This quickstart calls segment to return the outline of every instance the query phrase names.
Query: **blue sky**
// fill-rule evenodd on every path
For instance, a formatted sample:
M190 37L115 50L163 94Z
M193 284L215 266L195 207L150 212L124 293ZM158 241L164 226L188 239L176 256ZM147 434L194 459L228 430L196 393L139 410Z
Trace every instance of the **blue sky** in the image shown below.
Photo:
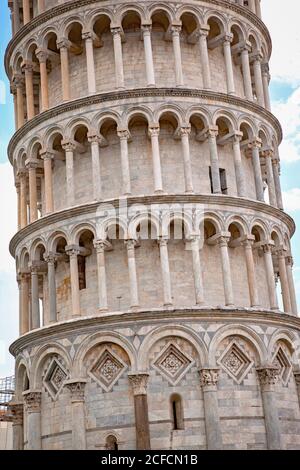
M271 88L272 107L274 114L280 119L284 132L284 141L280 148L282 175L282 188L284 192L285 209L294 217L296 223L300 228L300 67L300 29L298 25L298 19L300 15L300 4L294 0L285 0L284 4L286 11L294 12L289 17L289 21L284 21L282 17L282 2L278 0L262 0L263 19L269 28L273 42L273 53L270 65L272 77ZM0 377L13 373L13 360L7 351L9 344L18 336L18 291L15 279L15 270L14 261L8 253L8 244L11 237L16 232L16 198L11 167L7 161L6 148L14 129L13 106L8 84L3 65L3 56L6 45L11 35L9 13L6 0L2 0L0 8L0 29L1 33L0 50L1 59L0 64L0 114L1 118L0 133L0 184L1 192L0 219L4 223L0 232ZM295 262L294 272L299 306L300 304L300 229L293 238L293 251Z

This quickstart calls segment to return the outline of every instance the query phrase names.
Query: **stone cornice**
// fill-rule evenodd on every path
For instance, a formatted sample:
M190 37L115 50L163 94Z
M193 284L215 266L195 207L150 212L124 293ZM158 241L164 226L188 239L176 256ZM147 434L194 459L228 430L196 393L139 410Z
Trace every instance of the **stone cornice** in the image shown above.
M7 75L9 78L9 61L13 51L17 44L32 31L36 28L42 25L49 20L63 14L84 6L90 5L101 2L101 0L73 0L75 1L65 3L52 8L37 16L19 30L9 43L6 50L4 62ZM272 41L268 29L261 19L247 8L229 2L225 0L199 0L200 3L208 3L211 5L220 6L247 18L250 21L259 29L260 29L268 45L268 55L271 56L272 48Z
M16 132L10 141L8 148L8 154L10 162L13 163L13 152L20 140L33 130L35 127L49 119L57 117L67 112L73 112L77 109L87 106L91 106L111 101L119 101L129 99L135 99L149 97L157 97L174 98L179 97L203 99L207 102L221 102L243 108L260 115L270 123L276 131L278 136L278 144L282 139L282 129L280 123L273 114L262 107L254 103L241 98L231 96L223 93L201 90L185 88L137 88L139 89L101 93L71 101L59 105L39 114L29 121Z
M226 324L231 323L255 323L257 322L272 326L297 329L300 333L300 318L281 313L277 313L267 310L241 309L226 309L216 308L200 307L198 308L182 308L141 310L136 312L127 311L123 312L114 312L100 316L86 317L70 320L51 325L28 333L17 339L10 347L10 353L15 357L19 354L27 347L31 348L36 344L41 344L42 341L56 340L69 334L84 334L96 328L99 332L101 328L105 331L110 328L121 327L124 323L127 327L139 321L139 326L155 321L156 326L162 321L164 322L169 321L178 325L181 320L185 322L200 320L201 322L218 323L225 322Z
M250 209L259 213L272 216L286 224L290 231L291 238L295 231L295 224L293 219L286 213L276 208L264 203L254 200L229 196L223 195L191 195L182 194L178 195L156 195L127 197L128 206L136 204L150 205L153 204L169 204L177 202L183 203L196 203L205 205L214 204L218 205L219 209L223 206L228 206ZM68 219L85 214L95 213L98 208L100 203L96 203L84 204L63 210L44 217L27 226L15 234L10 243L10 252L14 257L17 246L21 242L27 237L39 230L48 228L52 224L62 221L66 222ZM109 199L101 201L102 204L108 203L118 209L120 201L124 201L124 198L120 199Z

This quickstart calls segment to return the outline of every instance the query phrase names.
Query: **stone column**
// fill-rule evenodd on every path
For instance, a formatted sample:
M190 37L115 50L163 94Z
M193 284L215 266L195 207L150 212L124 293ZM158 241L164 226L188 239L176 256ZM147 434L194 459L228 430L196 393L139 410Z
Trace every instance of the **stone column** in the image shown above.
M57 315L56 292L56 277L55 268L56 258L54 253L49 252L49 253L44 255L44 258L47 263L48 269L48 290L49 312L49 319L50 323L57 321Z
M284 250L278 250L277 252L279 269L279 273L282 293L282 297L284 309L285 313L291 314L292 310L289 285L286 264L286 254Z
M98 283L99 311L108 311L107 290L106 272L105 263L105 249L107 245L107 242L103 240L97 240L94 244L97 254L97 263L98 279Z
M149 375L149 373L137 372L135 373L129 373L128 375L129 381L132 387L134 398L135 417L136 435L136 450L151 450L150 435L150 430L148 412L147 390L147 386Z
M39 296L39 279L38 275L39 269L37 265L33 263L32 262L30 267L31 271L31 325L32 329L36 329L40 328L40 317Z
M260 0L255 0L256 11L256 15L261 19L262 17L261 9Z
M193 184L192 172L190 154L189 140L189 136L191 132L191 127L189 126L185 126L180 129L181 136L182 150L184 165L185 188L185 192L189 194L194 193Z
M279 374L279 370L273 366L265 366L267 367L258 368L257 371L261 389L262 398L265 422L268 450L281 450L281 435L279 418L278 413L278 407L276 401L276 396L275 387Z
M42 450L41 431L41 399L42 393L40 391L29 390L23 393L24 400L27 413L27 439L28 443L27 446L28 450Z
M283 204L281 186L280 178L279 165L279 159L277 158L273 158L272 160L273 174L276 196L277 206L280 210L283 210Z
M242 243L244 247L245 257L246 261L247 273L249 293L250 301L250 306L254 308L259 306L258 293L254 262L253 255L253 249L254 239L248 238Z
M286 259L287 264L286 267L288 280L291 304L292 311L293 315L298 316L298 312L296 296L294 280L293 273L293 260L292 256L288 256Z
M269 193L269 201L271 206L277 207L277 201L275 187L273 173L272 160L273 152L270 150L264 152L266 169L267 173L267 178Z
M51 214L54 210L53 193L53 172L52 167L54 159L54 154L48 151L40 153L42 159L44 163L44 167L45 197L45 215Z
M242 67L244 86L245 96L247 100L253 101L253 95L251 79L250 65L249 58L249 50L251 49L251 45L246 42L241 52L241 57Z
M128 130L124 129L118 129L118 136L120 140L121 167L122 169L122 194L126 196L131 195L131 187L130 172L128 152L128 142L129 134Z
M199 31L199 43L200 51L201 65L203 80L203 88L206 89L211 89L211 77L209 59L207 41L207 37L209 33L209 31L206 25L202 25Z
M256 139L251 143L252 153L252 161L254 173L255 182L256 190L256 194L258 201L264 202L264 195L263 184L261 168L260 157L261 140L260 139Z
M65 250L70 259L70 268L71 286L72 308L72 316L77 317L75 316L80 316L80 304L79 287L78 264L78 256L80 253L79 247L71 246L66 246Z
M225 300L225 305L229 307L234 307L234 301L232 284L231 271L229 256L228 249L228 245L229 237L224 236L220 236L218 242L220 249L221 261L223 280Z
M61 40L57 42L57 46L60 51L61 71L62 94L62 97L63 101L69 101L70 99L70 86L69 63L68 50L70 44L68 40L64 38L64 39Z
M67 199L67 203L69 207L73 206L75 202L75 198L74 177L74 152L76 148L75 143L66 141L62 141L62 147L65 151L66 163L66 181Z
M19 129L18 128L18 110L17 95L17 91L16 86L14 82L11 82L10 89L10 91L13 97L14 112L15 130Z
M45 111L49 109L49 96L48 83L47 62L47 52L40 49L36 50L36 55L39 61L40 65L40 69L41 91L41 112Z
M13 1L13 11L14 31L13 31L15 36L16 32L17 33L20 28L20 18L19 9L19 5L17 1Z
M86 380L82 379L76 379L65 382L65 385L69 390L71 394L72 424L72 450L86 450L86 430L85 407L85 398L84 394L85 392Z
M20 189L20 185L19 176L17 175L15 184L17 197L17 216L18 230L22 229L21 228L21 200Z
M223 47L223 51L224 55L226 72L227 88L227 93L231 95L236 93L235 92L234 78L233 71L232 59L231 50L231 43L233 39L233 35L228 33L227 32L224 36Z
M121 89L125 88L124 87L124 82L123 59L122 55L121 32L121 28L119 27L113 27L115 28L111 28L111 30L113 37L114 54L115 64L115 66L116 88Z
M88 90L89 94L95 94L96 92L96 82L95 69L94 54L93 37L91 32L86 32L82 34L82 37L85 42L86 53L87 71Z
M164 305L167 306L171 306L172 304L171 282L170 275L169 263L168 252L168 245L167 247L168 240L164 238L162 238L158 240L158 241L160 249L160 256L162 275L163 288L164 298Z
M38 165L38 161L34 160L29 160L26 162L26 166L28 170L29 178L29 193L30 215L30 223L32 223L38 219L37 200L37 179L36 172Z
M45 0L38 0L38 13L40 14L44 12L45 10Z
M24 25L25 25L30 22L31 17L30 14L30 0L22 0L23 14L23 21Z
M222 450L223 447L218 405L218 396L217 385L219 378L219 368L203 368L199 370L200 380L203 392L204 403L205 423L206 432L207 450Z
M33 80L33 64L29 62L25 62L22 68L24 69L25 77L26 102L27 104L27 120L28 120L32 119L35 115L34 101Z
M264 98L265 106L267 110L271 111L271 106L269 90L269 83L270 79L269 68L268 64L263 64L262 67L262 78L263 84Z
M102 196L101 172L100 161L99 146L100 140L98 135L89 134L88 139L91 145L92 164L93 186L93 196L95 201L101 200Z
M233 136L233 148L234 160L236 180L237 190L237 195L240 197L246 197L246 188L245 177L243 169L241 153L240 144L243 134L239 132L235 132Z
M25 272L19 273L19 284L20 306L19 304L20 312L20 323L19 327L21 336L29 331L29 286L30 274Z
M158 135L159 137L159 125L154 126L149 126L148 132L151 139L152 153L153 168L154 182L154 193L162 193L163 191L160 156Z
M23 92L24 90L23 79L22 75L17 76L19 77L15 77L14 82L15 82L17 99L17 117L18 129L23 126L25 122L24 111L24 99Z
M219 166L218 151L216 138L218 134L218 127L210 127L207 132L209 145L210 157L211 172L212 182L213 194L221 194L221 190L220 175Z
M141 26L143 37L144 44L145 58L146 67L147 87L151 87L155 86L155 77L154 73L153 56L152 52L151 35L151 26L150 24L148 25L143 25Z
M191 242L192 259L193 267L193 272L195 292L196 301L196 305L204 305L204 297L203 280L201 262L200 256L199 237L191 237L190 243Z
M23 403L11 402L9 404L9 410L12 416L13 438L13 450L24 450L24 431L23 426L24 418L23 420L24 411L24 407Z
M263 247L266 271L267 279L269 294L270 302L270 306L272 310L278 310L278 305L276 291L275 279L273 263L272 256L272 247L270 244L266 243Z
M23 169L19 171L20 186L20 213L21 225L21 229L28 225L27 204L27 174L25 170L26 169Z
M257 53L254 57L253 68L254 73L255 89L256 93L257 101L260 106L265 106L264 92L262 76L262 69L261 65L262 59L262 55L261 53Z
M135 249L136 241L134 240L126 240L127 252L128 265L129 279L130 286L131 308L137 307L139 306L138 289L137 275L136 270L135 253Z
M179 25L172 25L171 28L172 36L173 48L175 64L175 78L176 86L183 86L183 79L182 64L181 57L180 36L181 26Z

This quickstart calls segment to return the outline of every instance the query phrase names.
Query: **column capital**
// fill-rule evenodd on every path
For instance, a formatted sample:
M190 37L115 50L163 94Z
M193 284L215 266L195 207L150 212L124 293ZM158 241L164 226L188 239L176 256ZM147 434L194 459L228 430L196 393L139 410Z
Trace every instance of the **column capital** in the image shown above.
M110 248L110 243L106 240L95 240L94 242L94 246L97 252L100 253L101 253Z
M76 147L76 143L74 141L70 140L62 140L61 144L63 149L63 150L68 151L75 151Z
M291 267L292 269L294 265L294 260L292 256L291 255L287 255L286 258L287 265Z
M152 23L143 23L141 26L142 33L145 34L150 34L152 29Z
M121 26L114 26L110 28L111 32L113 36L121 35L122 30Z
M173 36L179 35L182 29L181 21L179 25L178 23L171 24L171 29L170 27Z
M263 59L263 55L261 51L256 51L252 57L252 58L254 62L258 62L261 63Z
M54 152L53 150L49 149L42 149L39 154L40 154L40 156L43 161L50 160L54 160L55 157Z
M230 240L230 236L228 235L224 235L220 234L219 239L218 237L217 242L220 247L224 247L225 246L227 247Z
M133 392L134 396L141 395L147 395L147 386L149 377L149 373L145 372L133 372L128 374L129 381L131 385Z
M209 35L210 27L208 24L201 24L198 33L199 31L199 35L202 36L207 37Z
M272 160L274 153L273 149L269 148L266 149L265 148L262 152L262 156L266 158L267 160L267 158L271 158Z
M65 247L65 251L67 255L71 258L74 258L81 254L81 247L76 245L68 245Z
M137 240L133 239L128 239L124 241L125 244L127 248L127 250L134 250L137 244Z
M30 271L20 270L17 274L18 279L22 282L23 281L28 282L30 279Z
M55 263L57 260L57 254L53 252L47 252L49 253L44 253L44 255L43 256L45 261L49 264L55 264Z
M286 249L282 247L278 247L277 249L277 246L274 250L274 254L278 256L278 258L284 258L284 260L287 256L287 251Z
M57 48L60 49L69 49L71 45L71 42L66 38L61 38L57 40Z
M270 240L269 241L265 241L261 246L264 253L270 253L272 254L274 247L274 241Z
M262 141L259 137L255 137L252 141L252 142L249 143L249 148L254 149L254 148L261 149L262 145Z
M233 132L232 137L232 141L238 143L240 143L242 141L243 137L243 133L237 130Z
M207 138L212 137L212 138L216 138L218 135L219 131L218 126L208 126L206 130L206 134Z
M28 170L36 170L38 168L39 164L38 160L36 159L28 159L25 161L25 165Z
M269 64L267 63L263 63L262 66L262 74L267 76L268 78L270 77L269 68Z
M87 136L89 144L90 143L97 143L99 145L101 141L101 138L97 133L93 132L89 132Z
M40 48L38 48L35 53L37 58L38 58L40 64L41 63L46 63L48 57L48 53L47 50Z
M15 402L11 401L8 405L8 408L11 414L12 418L13 425L21 425L23 424L24 408L24 404L20 402Z
M117 130L117 134L121 141L122 140L127 140L131 137L130 136L129 130L124 128L125 129L119 128Z
M191 125L189 124L185 125L184 125L180 127L180 133L181 137L184 136L189 136L191 133Z
M148 133L150 137L157 136L159 136L160 130L159 124L157 123L153 123L149 125L148 129Z
M41 408L41 401L42 391L29 390L24 392L23 391L24 402L28 413L31 413L40 412Z
M255 242L255 236L253 235L248 235L250 236L246 236L244 240L242 242L242 246L246 247L250 247L252 248Z
M21 74L14 74L12 81L17 90L19 88L21 88L23 91L24 85L24 76Z
M167 246L169 241L168 238L164 237L160 237L157 241L160 246Z
M73 403L80 402L84 402L85 400L85 388L87 381L88 380L82 379L73 379L65 382L64 386L68 388L71 394L71 402Z
M261 387L266 388L271 386L276 385L277 382L279 377L280 371L276 366L271 365L269 366L260 367L256 369Z
M203 389L211 389L216 390L217 384L219 379L220 369L218 368L212 368L208 367L206 368L202 368L198 371L199 373L200 379L200 383Z
M21 65L21 69L25 71L25 73L31 73L33 72L33 68L34 66L33 62L28 60L24 60Z
M228 43L230 44L233 40L233 34L228 32L224 33L224 34L222 38L223 42L224 43Z
M93 32L91 31L83 31L82 34L82 39L85 40L93 40Z
M240 46L240 52L248 52L248 54L251 50L252 46L251 47L251 42L246 40L242 42Z

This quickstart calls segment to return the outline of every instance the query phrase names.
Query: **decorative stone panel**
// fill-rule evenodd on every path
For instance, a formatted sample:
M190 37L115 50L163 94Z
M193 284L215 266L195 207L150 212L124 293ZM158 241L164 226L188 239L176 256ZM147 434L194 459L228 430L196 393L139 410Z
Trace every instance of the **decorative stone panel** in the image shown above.
M279 376L281 380L284 385L287 385L292 371L292 366L290 361L288 357L284 351L280 345L274 355L272 362L279 370Z
M159 357L151 365L164 377L168 380L170 384L175 385L180 382L180 381L192 366L195 361L185 353L182 353L173 343L168 343L162 351Z
M253 365L253 361L245 354L235 341L231 342L218 360L218 363L223 370L238 384L241 384L244 379L249 372Z
M127 368L127 366L123 360L108 348L106 348L88 372L89 376L93 379L107 392L111 390L114 385L124 372Z
M56 358L53 358L48 368L44 377L43 383L53 400L57 398L62 389L65 382L68 377L68 373L60 362L58 362Z

